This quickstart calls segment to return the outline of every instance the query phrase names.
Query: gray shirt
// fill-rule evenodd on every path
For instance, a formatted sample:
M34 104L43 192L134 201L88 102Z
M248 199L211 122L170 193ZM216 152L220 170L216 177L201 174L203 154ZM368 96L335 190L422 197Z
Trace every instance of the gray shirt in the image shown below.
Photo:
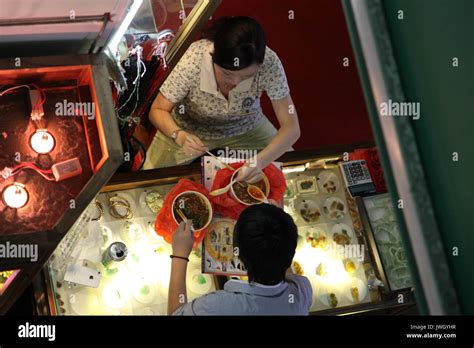
M213 292L198 298L182 306L175 311L172 315L307 315L312 303L312 289L309 280L305 277L297 275L290 275L286 277L286 281L276 285L270 286L238 280L230 280L224 286L224 290Z

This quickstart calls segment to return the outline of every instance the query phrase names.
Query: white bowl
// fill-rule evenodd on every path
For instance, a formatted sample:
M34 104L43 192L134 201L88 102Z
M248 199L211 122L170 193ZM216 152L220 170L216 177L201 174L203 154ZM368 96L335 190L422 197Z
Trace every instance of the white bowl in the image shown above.
M234 190L233 185L232 185L230 189L231 191L231 196L238 202L247 206L256 205L256 204L260 204L263 202L253 203L248 203L244 202L237 197ZM270 184L268 179L266 175L265 175L262 170L262 176L265 183L265 191L264 193L266 198L268 198L270 189ZM241 167L235 171L234 172L231 177L231 181L233 181L235 177L241 169L243 167Z
M209 216L208 220L203 227L199 229L195 229L194 232L198 232L206 228L210 223L212 219L213 215L213 211L212 206L209 200L206 196L199 192L189 190L191 191L185 191L177 195L174 199L171 206L171 210L174 221L178 224L179 224L175 216L173 207L177 199L183 195L188 194L190 193L195 194L202 198L203 202L204 201L208 208L209 212Z
M368 293L368 287L366 283L365 283L361 280L357 278L354 278L350 283L348 287L344 290L344 294L347 299L352 303L356 303L352 297L351 292L351 288L353 287L357 287L359 292L359 299L358 303L360 303L364 301Z

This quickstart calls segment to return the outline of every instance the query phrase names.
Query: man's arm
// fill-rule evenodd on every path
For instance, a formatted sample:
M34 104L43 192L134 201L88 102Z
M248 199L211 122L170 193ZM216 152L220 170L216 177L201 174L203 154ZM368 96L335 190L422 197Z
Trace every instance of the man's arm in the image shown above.
M172 259L170 281L168 295L168 307L167 311L168 315L172 315L179 307L187 303L186 282L187 261L176 257ZM186 224L181 222L173 236L172 245L173 255L185 258L188 258L192 248L194 240L193 233L191 230L192 223L189 219Z

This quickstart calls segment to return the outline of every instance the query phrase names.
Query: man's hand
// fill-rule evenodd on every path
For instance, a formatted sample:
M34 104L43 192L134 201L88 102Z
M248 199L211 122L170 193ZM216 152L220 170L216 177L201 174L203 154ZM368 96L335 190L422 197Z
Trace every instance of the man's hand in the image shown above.
M209 150L196 135L194 135L185 131L181 131L178 135L176 142L179 146L181 146L185 154L191 156L196 156L196 157L200 156Z
M185 223L181 222L172 237L172 249L173 255L184 257L188 257L191 252L194 241L194 237L192 229L192 220L189 220Z

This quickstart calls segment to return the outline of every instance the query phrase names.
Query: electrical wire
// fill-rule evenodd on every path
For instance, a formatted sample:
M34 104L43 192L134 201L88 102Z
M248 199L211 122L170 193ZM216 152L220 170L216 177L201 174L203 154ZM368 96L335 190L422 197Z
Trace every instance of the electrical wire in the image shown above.
M31 90L30 86L26 85L17 85L19 86L15 86L7 89L1 92L0 91L0 96L2 96L9 93L11 91L17 89L22 88L24 87L29 89L30 90Z
M146 150L144 146L136 137L132 135L133 142L134 140L138 146L143 152L143 158L141 163L137 171L140 171L142 168L146 160Z
M26 167L22 169L29 169L34 170L39 174L45 179L49 181L55 181L57 180L53 177L49 177L41 172L42 171L39 171L34 168L29 167Z
M43 89L40 88L40 87L33 83L30 84L37 89L40 94L40 97L35 105L34 109L36 109L40 106L43 106L46 100L46 95Z
M46 95L45 93L40 87L33 83L31 83L31 86L33 86L40 94L40 99L39 97L34 107L32 104L32 112L37 109L45 103L46 99ZM14 90L21 88L28 88L31 92L31 88L29 85L18 85L9 88L1 92L0 91L0 96L2 96L9 93Z
M1 172L0 170L0 174L5 180L9 177L17 175L20 171L27 169L33 170L37 172L39 174L45 179L49 181L53 181L57 180L54 177L48 176L53 174L51 169L42 169L37 167L34 163L28 162L24 162L12 168L5 167Z

